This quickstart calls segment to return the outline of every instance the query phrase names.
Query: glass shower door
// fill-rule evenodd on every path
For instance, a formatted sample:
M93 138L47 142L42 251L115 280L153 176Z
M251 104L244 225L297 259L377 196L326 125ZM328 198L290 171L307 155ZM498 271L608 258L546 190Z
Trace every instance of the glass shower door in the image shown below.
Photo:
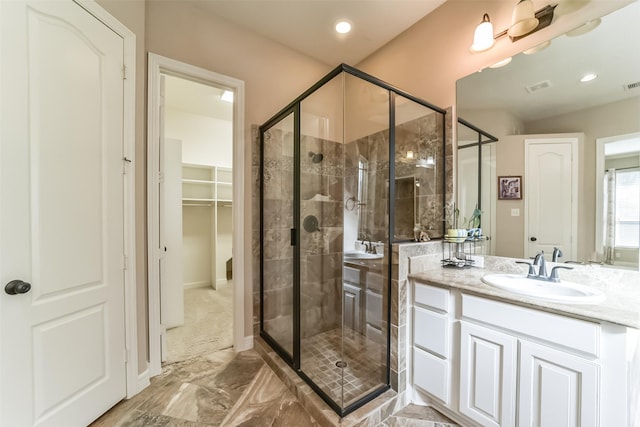
M295 278L296 267L292 231L294 227L294 113L291 112L263 133L261 156L262 155L261 169L262 181L261 232L262 248L261 289L262 329L270 340L280 347L289 361L293 361L295 337L294 324Z

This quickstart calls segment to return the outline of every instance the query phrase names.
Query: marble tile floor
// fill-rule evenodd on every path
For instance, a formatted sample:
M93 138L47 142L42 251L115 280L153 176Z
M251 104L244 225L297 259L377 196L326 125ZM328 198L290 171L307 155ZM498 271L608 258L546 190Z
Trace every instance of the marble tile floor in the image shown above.
M256 342L257 349L236 353L230 349L163 366L163 374L153 378L150 386L131 399L121 402L93 423L89 427L209 427L217 426L232 427L313 427L321 426L360 427L460 427L431 408L414 405L407 405L391 390L341 420L305 383L297 392L292 392L263 359L265 351L262 347L263 343ZM292 380L284 378L288 384Z
M411 404L395 413L376 427L460 427L460 426L431 407L421 406Z
M256 352L252 350L236 353L230 349L163 366L163 374L151 379L151 385L131 399L121 402L93 423L89 427L141 427L145 426L180 427L234 426L253 427L313 427L318 425L296 398Z

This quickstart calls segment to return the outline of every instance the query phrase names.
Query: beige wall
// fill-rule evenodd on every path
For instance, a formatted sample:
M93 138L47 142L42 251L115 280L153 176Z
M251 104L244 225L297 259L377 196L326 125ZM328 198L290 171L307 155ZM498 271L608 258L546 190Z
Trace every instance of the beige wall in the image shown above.
M251 231L251 199L250 124L261 124L326 74L332 68L305 55L260 37L198 9L197 2L126 0L98 0L99 4L136 34L136 203L136 239L139 373L147 368L148 352L147 269L146 188L146 72L147 52L151 52L245 81L245 221L244 225L247 243L245 257L247 264L244 272L246 292L245 309L245 335L252 334L251 252L253 241Z

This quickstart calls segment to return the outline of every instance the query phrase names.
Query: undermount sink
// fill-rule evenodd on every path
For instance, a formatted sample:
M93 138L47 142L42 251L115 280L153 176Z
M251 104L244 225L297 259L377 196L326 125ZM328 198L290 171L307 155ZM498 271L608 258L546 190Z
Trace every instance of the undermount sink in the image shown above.
M354 251L346 251L344 254L344 258L347 259L357 260L374 259L380 259L384 256L382 254L370 253L369 253L362 251L358 251L352 250Z
M552 282L528 278L526 276L513 274L491 274L483 277L481 281L486 284L500 288L507 291L537 299L568 304L595 304L606 300L606 295L602 292L593 288L568 281Z

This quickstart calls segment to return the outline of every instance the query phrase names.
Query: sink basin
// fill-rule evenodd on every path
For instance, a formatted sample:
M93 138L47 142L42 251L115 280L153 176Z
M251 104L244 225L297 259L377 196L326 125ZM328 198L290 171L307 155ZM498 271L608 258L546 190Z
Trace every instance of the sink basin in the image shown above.
M604 301L607 296L602 292L593 288L575 283L561 280L559 283L549 282L534 279L530 279L523 275L507 274L491 274L483 277L482 282L502 289L507 291L537 299L568 304L595 304Z
M353 250L355 251L346 251L344 254L344 258L348 260L350 259L353 260L379 259L380 259L384 256L382 254L378 254L368 253L361 251L357 251Z

